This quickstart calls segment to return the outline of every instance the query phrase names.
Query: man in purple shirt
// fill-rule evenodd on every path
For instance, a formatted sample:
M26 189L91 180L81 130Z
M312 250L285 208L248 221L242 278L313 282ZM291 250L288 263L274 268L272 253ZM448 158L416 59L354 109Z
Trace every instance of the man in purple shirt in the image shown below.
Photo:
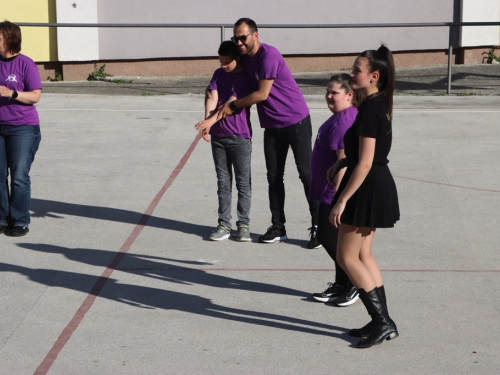
M260 242L267 243L286 240L284 205L285 199L285 191L283 179L287 154L290 146L293 152L296 164L306 197L308 199L311 177L310 168L312 128L308 108L303 95L293 77L281 54L276 48L259 42L257 26L253 20L246 18L242 18L235 23L232 40L236 43L242 56L242 61L244 69L251 79L254 92L249 95L226 104L220 110L219 117L224 118L234 112L237 108L246 107L256 104L261 127L265 129L264 134L264 147L269 189L269 198L272 217L272 224L264 235L258 238ZM313 248L321 246L316 238L318 210L318 201L308 201L312 222L311 237L308 247Z

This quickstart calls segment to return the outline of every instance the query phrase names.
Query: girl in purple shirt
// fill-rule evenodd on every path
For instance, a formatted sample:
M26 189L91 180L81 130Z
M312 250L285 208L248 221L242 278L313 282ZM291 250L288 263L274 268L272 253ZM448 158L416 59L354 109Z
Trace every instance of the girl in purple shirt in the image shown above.
M37 67L31 59L19 53L21 49L21 32L18 26L8 21L0 22L0 233L16 237L26 235L29 231L30 216L29 209L31 194L31 186L29 172L41 139L38 114L34 105L40 99L42 87ZM10 171L10 190L8 181Z
M333 75L328 82L325 97L328 107L334 114L319 128L311 158L311 182L309 194L309 199L319 201L318 228L317 236L320 243L325 249L335 263L335 283L328 283L328 288L322 293L315 293L311 296L318 302L333 302L338 306L348 306L356 302L359 297L357 292L346 273L338 264L336 259L338 231L329 221L330 205L345 172L345 168L340 170L335 177L334 185L327 183L327 170L339 159L345 158L343 138L345 133L350 127L354 121L358 112L356 108L357 104L357 99L351 86L351 79L347 73Z

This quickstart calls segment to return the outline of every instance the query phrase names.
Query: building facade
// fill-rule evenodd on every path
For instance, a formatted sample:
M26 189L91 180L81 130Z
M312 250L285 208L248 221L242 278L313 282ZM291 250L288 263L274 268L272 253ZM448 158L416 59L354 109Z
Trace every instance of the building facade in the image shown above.
M255 0L251 2L236 1L230 4L224 1L203 2L196 0L173 1L167 0L22 0L1 5L5 18L13 22L41 22L105 24L192 24L231 25L240 17L251 17L259 25L282 24L307 24L311 25L332 24L370 24L391 23L406 24L443 22L500 21L500 2L496 0L415 0L411 2L396 0L363 0L347 4L339 1L310 0L306 2L298 0ZM93 71L94 63L106 65L106 72L116 75L145 76L209 75L218 65L216 53L221 40L232 37L232 28L209 27L187 28L129 28L63 27L53 28L23 26L23 52L34 59L38 64L42 78L54 76L57 71L67 80L85 79ZM334 71L350 66L353 56L366 49L373 49L384 43L394 52L397 65L447 64L448 59L449 27L377 28L268 28L259 26L260 41L277 47L282 53L293 71ZM480 63L485 51L500 44L500 26L488 27L465 27L453 32L454 63Z

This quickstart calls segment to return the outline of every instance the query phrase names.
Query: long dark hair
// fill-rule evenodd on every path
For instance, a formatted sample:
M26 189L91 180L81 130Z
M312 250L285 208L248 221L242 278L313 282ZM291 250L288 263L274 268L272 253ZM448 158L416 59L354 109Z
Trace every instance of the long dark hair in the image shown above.
M388 108L389 113L392 118L393 102L393 97L395 85L395 67L393 57L391 52L385 45L381 45L378 50L367 50L360 54L359 57L363 57L368 60L370 68L370 73L378 71L380 75L377 83L377 87L379 91L379 95L381 95Z
M352 103L354 107L358 108L362 100L361 92L352 88L351 79L350 75L346 73L338 73L333 75L328 81L328 83L334 82L339 84L346 94L350 91L353 91L354 94L352 99Z

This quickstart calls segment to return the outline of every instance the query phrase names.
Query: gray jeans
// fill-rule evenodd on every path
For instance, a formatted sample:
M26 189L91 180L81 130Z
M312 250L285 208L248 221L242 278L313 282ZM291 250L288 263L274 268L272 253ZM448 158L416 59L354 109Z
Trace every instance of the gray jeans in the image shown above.
M238 193L237 213L238 219L236 226L249 225L250 220L249 218L251 203L251 158L252 146L251 139L247 139L238 137L211 137L212 152L216 171L218 188L217 192L218 196L218 210L219 222L231 227L231 208L233 169Z

